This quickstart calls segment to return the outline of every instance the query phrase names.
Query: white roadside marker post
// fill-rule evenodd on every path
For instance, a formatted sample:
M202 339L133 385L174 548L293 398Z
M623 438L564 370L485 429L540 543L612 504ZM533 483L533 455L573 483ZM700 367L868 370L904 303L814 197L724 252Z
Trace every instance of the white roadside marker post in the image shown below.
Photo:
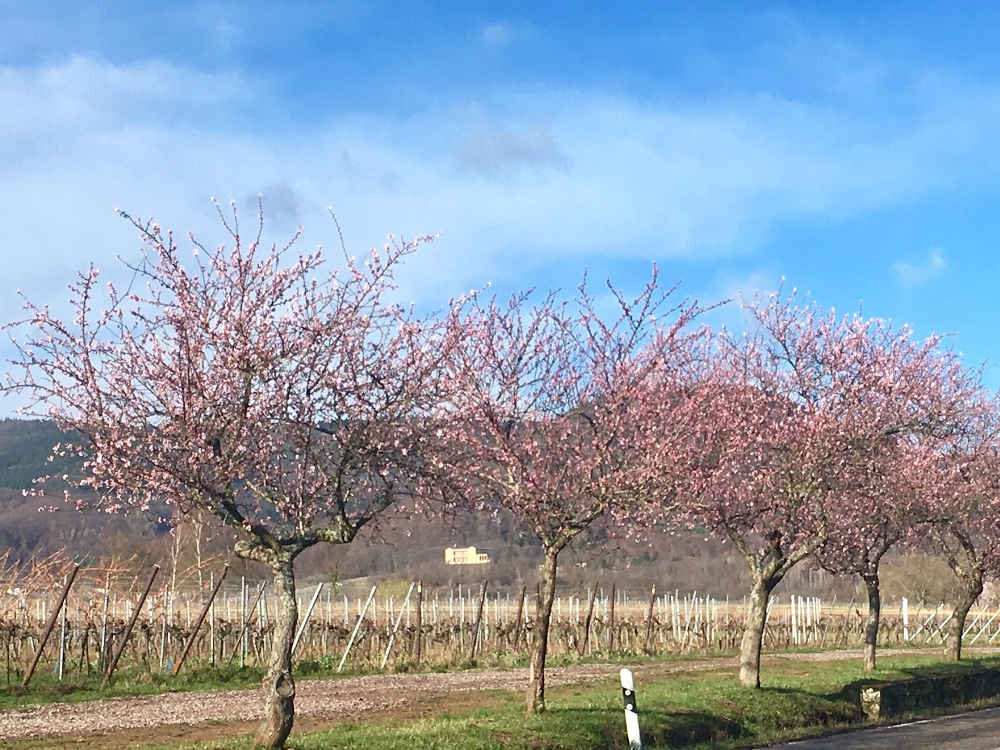
M626 668L621 668L620 675L624 702L625 720L630 750L641 750L642 746L641 741L638 719L637 706L632 671Z

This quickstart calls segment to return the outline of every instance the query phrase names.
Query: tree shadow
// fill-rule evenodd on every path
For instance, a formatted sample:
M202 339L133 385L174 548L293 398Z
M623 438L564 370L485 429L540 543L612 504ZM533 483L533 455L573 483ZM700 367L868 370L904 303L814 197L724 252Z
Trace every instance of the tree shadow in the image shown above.
M643 746L670 747L682 747L699 743L733 740L750 737L750 733L742 722L698 711L666 711L640 706L639 720ZM606 708L560 708L553 711L571 722L576 715L580 726L593 726L599 733L602 747L614 748L626 746L624 712L615 712L616 716L612 719Z
M881 686L893 686L899 689L882 692L882 709L886 715L896 715L922 708L942 708L951 705L959 706L983 700L995 700L1000 694L1000 670L993 664L986 664L978 659L969 659L956 663L943 665L902 667L895 670L906 677L889 679L874 677L862 678L852 681L831 697L860 703L861 693L866 688Z
M909 678L919 681L952 676L957 683L962 676L980 669L996 668L971 658L959 668L930 669L918 665L895 669L906 678L861 677L832 692L814 692L795 687L763 686L756 693L762 699L745 703L729 702L719 697L719 712L672 710L660 710L655 705L639 703L639 719L644 747L680 747L717 742L752 742L757 738L770 735L801 736L806 731L812 736L835 735L855 728L866 720L860 701L861 692L865 688ZM596 734L601 747L626 748L623 711L608 712L607 707L567 708L552 709L567 724L583 727Z

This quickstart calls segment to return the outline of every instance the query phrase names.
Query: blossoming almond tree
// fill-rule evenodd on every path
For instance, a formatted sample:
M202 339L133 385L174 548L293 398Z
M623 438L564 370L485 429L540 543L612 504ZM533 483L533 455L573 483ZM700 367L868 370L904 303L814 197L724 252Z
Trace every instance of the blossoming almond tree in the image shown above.
M937 463L922 474L925 499L930 509L930 523L923 527L930 532L912 541L918 546L928 547L943 555L955 577L956 586L944 654L957 662L961 657L963 636L968 613L982 593L986 578L1000 575L1000 421L995 400L984 400L979 403L980 411L953 447L939 453Z
M751 578L746 625L741 643L740 680L746 686L759 686L760 649L770 594L787 572L814 550L822 532L822 450L813 439L817 426L787 397L753 385L729 381L732 374L715 373L717 379L685 404L699 413L691 421L696 440L673 450L671 482L677 489L676 504L682 511L677 515L690 527L705 528L730 540L746 561Z
M874 445L892 435L932 424L940 401L924 398L920 389L932 382L913 376L904 388L898 383L909 365L898 351L880 349L881 329L858 317L838 320L834 314L820 315L815 309L795 307L794 297L783 301L775 297L747 305L755 328L741 338L722 332L710 357L712 363L701 385L690 389L684 409L673 408L668 420L675 424L684 412L695 440L664 442L660 461L668 482L678 489L678 503L689 526L704 526L730 540L747 562L751 579L747 623L741 644L739 681L746 686L760 687L760 651L770 593L792 567L817 551L833 530L834 517L859 524L865 516L843 505L838 512L835 500L846 497L840 490L851 481L851 462L861 444ZM945 366L936 376L944 377L950 372Z
M140 510L166 501L183 513L203 509L237 532L236 555L271 566L278 606L268 672L263 684L266 714L258 740L266 747L281 748L292 727L295 689L290 652L297 618L293 563L299 553L318 542L346 543L391 507L406 507L427 495L429 466L419 457L440 400L440 373L451 348L443 321L423 319L387 301L395 267L423 241L391 242L361 263L345 255L343 268L327 271L322 250L293 256L293 239L282 247L262 247L263 208L250 243L241 234L235 208L231 220L218 213L233 243L209 251L191 235L191 250L183 254L171 235L152 222L143 223L121 212L138 230L145 248L128 290L108 284L102 295L98 269L91 267L71 285L73 320L58 319L48 308L25 301L26 319L8 326L19 353L4 388L31 399L27 412L52 419L80 436L80 444L57 446L57 452L77 451L84 460L84 486L98 493L100 507L109 512Z
M866 671L874 670L881 612L880 563L890 549L914 536L926 533L928 517L924 484L927 476L937 470L941 447L935 440L930 444L911 445L903 440L890 440L878 450L868 448L863 456L852 456L831 496L835 512L828 513L830 531L815 554L822 567L835 574L851 574L859 576L864 584L868 599L868 610L865 624L863 666Z
M534 304L529 294L517 294L506 303L477 301L454 323L465 338L453 365L458 394L446 444L452 447L447 460L466 497L478 499L481 508L507 510L533 531L544 549L537 617L526 700L529 713L543 711L548 634L560 551L616 504L656 486L654 468L648 459L655 433L646 378L656 367L679 367L689 354L687 323L699 312L694 304L682 303L667 309L673 289L661 289L654 273L651 282L632 300L610 287L618 313L614 321L604 322L582 284L575 304L560 302L554 294Z
M857 317L840 325L822 347L834 397L840 402L837 426L844 449L836 470L838 474L826 516L830 531L815 555L822 565L835 574L857 574L865 584L869 605L865 631L864 669L874 670L881 607L879 566L886 552L925 524L928 512L924 488L950 438L963 432L974 416L974 406L978 385L976 376L964 368L956 355L944 348L938 335L919 342L912 340L909 328L894 329L888 322Z

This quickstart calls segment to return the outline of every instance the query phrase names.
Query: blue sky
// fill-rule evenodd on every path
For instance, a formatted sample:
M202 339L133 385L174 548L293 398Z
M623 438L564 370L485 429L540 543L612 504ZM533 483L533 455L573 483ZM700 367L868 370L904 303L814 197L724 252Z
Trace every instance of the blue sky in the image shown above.
M360 3L28 3L0 0L0 256L3 262L0 320L18 317L17 289L57 307L74 272L92 261L113 277L116 255L136 256L135 232L111 211L116 206L215 244L224 239L208 197L234 201L246 211L263 192L269 239L280 241L302 223L304 248L336 242L325 206L334 205L352 250L382 244L385 234L441 233L441 239L406 264L400 293L426 307L490 280L498 287L574 288L584 272L637 288L655 260L664 278L705 302L777 288L782 276L824 306L912 323L918 335L948 331L971 365L987 361L986 381L1000 387L996 336L1000 178L1000 60L995 54L1000 14L987 5L879 11L846 3L746 4L612 4ZM732 310L715 318L739 326L740 315Z

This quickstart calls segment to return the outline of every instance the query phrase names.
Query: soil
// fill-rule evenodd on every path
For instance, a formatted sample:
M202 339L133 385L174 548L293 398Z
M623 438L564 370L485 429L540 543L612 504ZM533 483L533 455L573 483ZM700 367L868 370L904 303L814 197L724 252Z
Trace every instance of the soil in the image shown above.
M0 742L4 747L49 749L74 748L85 750L132 748L153 744L205 741L251 733L262 713L258 692L252 689L222 691L169 693L153 696L27 706L0 713ZM417 674L375 675L334 679L304 679L297 682L295 732L315 730L346 721L397 720L471 709L497 699L485 691L522 691L527 683L526 668ZM618 677L619 664L584 664L546 668L546 686L551 687ZM708 659L658 662L638 665L633 670L638 679L669 673L697 671L735 671L733 656ZM763 662L820 661L863 658L860 650L767 655ZM976 648L969 652L984 653L1000 650ZM913 653L886 649L879 654Z

